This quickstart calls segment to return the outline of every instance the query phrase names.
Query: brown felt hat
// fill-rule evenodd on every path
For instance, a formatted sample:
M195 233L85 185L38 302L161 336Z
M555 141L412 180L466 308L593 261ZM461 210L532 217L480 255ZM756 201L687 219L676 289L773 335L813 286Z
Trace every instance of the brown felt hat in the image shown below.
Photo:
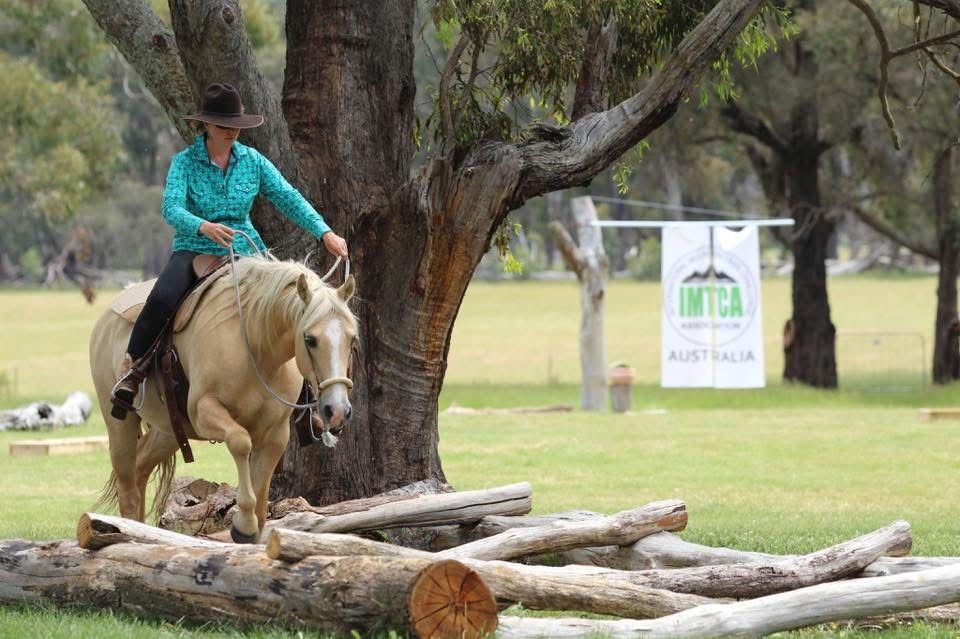
M264 122L263 115L245 114L239 93L232 85L215 83L208 86L204 95L200 112L195 114L183 116L183 119L202 121L225 127L242 129L258 127Z

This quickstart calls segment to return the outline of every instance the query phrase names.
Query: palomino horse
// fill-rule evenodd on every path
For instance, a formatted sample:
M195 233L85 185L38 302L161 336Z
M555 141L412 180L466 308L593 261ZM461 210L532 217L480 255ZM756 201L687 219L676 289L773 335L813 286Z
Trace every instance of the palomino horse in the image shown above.
M238 476L237 512L231 533L237 542L257 542L265 524L270 478L288 442L291 407L272 397L270 392L292 403L297 398L305 378L319 393L319 410L335 435L350 416L348 364L357 331L356 319L346 304L355 290L352 276L339 288L329 287L305 265L268 256L242 259L234 263L246 335L241 327L236 291L230 277L222 277L211 284L186 328L175 334L173 340L190 383L187 411L194 432L187 433L191 439L225 442L236 464ZM146 484L155 467L161 467L153 512L159 516L170 491L178 444L152 375L147 380L140 410L121 421L110 416L110 396L131 331L131 324L109 308L96 323L90 342L91 370L108 433L113 471L99 503L118 504L122 517L144 521ZM148 425L142 435L141 420Z

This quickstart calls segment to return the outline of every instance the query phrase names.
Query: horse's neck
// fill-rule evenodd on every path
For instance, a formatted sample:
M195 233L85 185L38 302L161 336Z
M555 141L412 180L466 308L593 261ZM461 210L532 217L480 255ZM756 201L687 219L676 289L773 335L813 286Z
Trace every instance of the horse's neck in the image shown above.
M243 318L246 325L252 351L266 367L280 367L295 356L293 336L296 322L295 318L286 317L278 308L270 309L272 315L269 322L263 322L258 318L250 317L251 300L242 300L243 310ZM260 328L268 325L276 336L267 344L266 336Z

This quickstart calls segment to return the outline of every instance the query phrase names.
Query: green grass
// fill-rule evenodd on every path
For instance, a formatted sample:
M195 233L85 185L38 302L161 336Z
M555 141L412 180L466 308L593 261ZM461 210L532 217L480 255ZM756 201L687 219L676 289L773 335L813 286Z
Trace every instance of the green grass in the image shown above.
M960 555L960 505L951 491L960 467L960 422L920 422L917 408L960 405L960 388L919 384L919 347L906 356L895 332L923 337L929 361L936 279L860 277L830 281L833 316L839 331L886 333L880 344L852 347L854 337L837 342L842 389L827 392L781 383L779 333L789 307L789 282L777 279L764 282L764 319L768 388L738 391L659 389L659 286L614 281L607 296L607 351L610 359L626 359L639 370L631 414L564 413L511 415L464 415L443 412L450 406L497 407L579 403L577 337L579 321L578 294L574 283L473 284L467 294L454 334L440 407L440 451L447 479L462 490L530 480L537 514L577 508L610 513L659 499L678 498L686 501L690 522L683 538L699 543L778 553L805 553L904 518L913 525L916 555ZM0 292L0 373L16 370L18 395L0 398L0 409L41 398L59 402L72 390L92 391L86 367L86 342L92 323L111 297L105 293L94 307L87 307L77 292ZM90 507L110 470L106 452L50 458L10 458L6 446L15 439L104 433L98 414L82 427L53 433L0 433L0 538L46 539L72 537L79 514ZM0 608L0 636L103 637L295 637L277 629L257 629L241 634L224 627L192 628L103 613ZM235 483L233 464L222 445L197 444L197 463L179 468L179 473ZM956 636L955 627L920 625L884 630L883 637ZM878 633L827 626L793 635L867 637ZM907 390L881 391L887 385Z

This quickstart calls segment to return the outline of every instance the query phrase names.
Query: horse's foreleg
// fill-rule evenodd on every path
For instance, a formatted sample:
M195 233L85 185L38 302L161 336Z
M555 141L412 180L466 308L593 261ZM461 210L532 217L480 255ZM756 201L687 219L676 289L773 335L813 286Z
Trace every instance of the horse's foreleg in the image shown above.
M234 420L227 409L214 397L208 395L201 398L197 404L197 429L202 436L223 441L234 459L238 475L238 489L237 502L238 510L233 519L231 537L238 543L255 543L259 531L259 527L255 511L256 499L250 473L250 454L252 447L251 439L246 429Z
M252 481L256 496L256 512L259 523L259 531L261 535L267 518L268 497L270 484L274 470L286 447L289 437L288 417L277 427L272 429L258 447L251 455L251 467Z

